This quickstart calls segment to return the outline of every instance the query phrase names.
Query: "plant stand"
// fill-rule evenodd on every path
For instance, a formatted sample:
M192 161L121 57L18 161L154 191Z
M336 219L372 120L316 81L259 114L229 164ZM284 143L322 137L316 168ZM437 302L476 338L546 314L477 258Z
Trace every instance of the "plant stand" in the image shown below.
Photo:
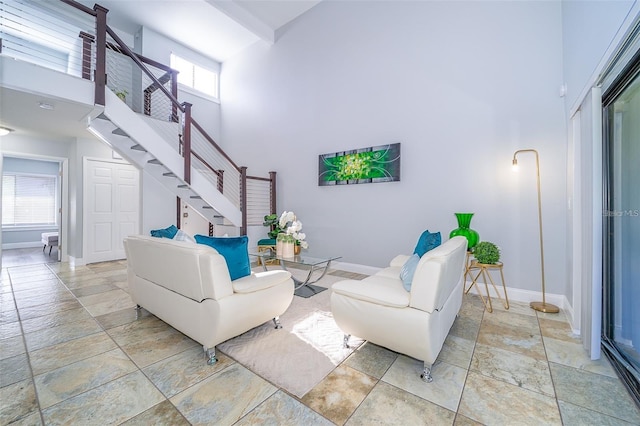
M466 295L477 283L476 290L486 308L489 313L493 312L491 297L489 290L488 283L490 282L497 296L502 302L505 309L509 310L509 304L505 282L503 272L503 263L499 262L495 264L486 264L480 263L476 260L472 260L465 272L465 279L468 273L473 279L470 286L464 290ZM499 271L503 289L504 299L502 298L494 281L491 275L491 271L495 271ZM482 276L485 287L486 295L486 299L481 293L478 279ZM474 278L473 274L474 270L478 271Z

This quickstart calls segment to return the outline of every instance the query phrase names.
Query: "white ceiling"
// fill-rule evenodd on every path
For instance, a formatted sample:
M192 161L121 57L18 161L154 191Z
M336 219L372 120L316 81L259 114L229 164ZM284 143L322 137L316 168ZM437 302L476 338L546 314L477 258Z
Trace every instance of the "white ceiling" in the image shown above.
M320 0L96 0L79 0L85 5L92 8L95 2L108 9L108 25L131 34L136 33L141 26L145 26L209 57L221 62L261 39L274 43L276 31L320 2ZM54 137L75 136L88 136L86 129L86 115L93 109L89 106L19 91L0 86L0 125L14 129L18 134L43 134ZM54 110L44 110L38 106L42 101L54 105Z
M275 41L277 30L319 3L321 0L134 0L81 0L80 2L91 8L95 2L108 9L108 25L134 35L142 25L220 62L224 61L248 46L261 39L271 42Z

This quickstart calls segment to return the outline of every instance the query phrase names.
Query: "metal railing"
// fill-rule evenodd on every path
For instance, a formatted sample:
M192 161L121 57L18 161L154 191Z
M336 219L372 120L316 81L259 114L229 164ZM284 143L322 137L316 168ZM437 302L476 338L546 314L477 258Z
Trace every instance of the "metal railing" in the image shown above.
M192 105L178 102L177 72L169 67L133 52L107 24L107 10L99 5L89 8L73 0L46 2L35 0L0 0L0 54L5 55L94 81L95 85L95 104L105 105L105 90L111 90L136 112L177 152L184 157L183 181L190 183L192 168L199 171L242 212L241 234L246 234L247 225L261 225L265 214L276 213L275 198L276 173L271 171L269 178L247 176L245 167L238 167L193 117Z

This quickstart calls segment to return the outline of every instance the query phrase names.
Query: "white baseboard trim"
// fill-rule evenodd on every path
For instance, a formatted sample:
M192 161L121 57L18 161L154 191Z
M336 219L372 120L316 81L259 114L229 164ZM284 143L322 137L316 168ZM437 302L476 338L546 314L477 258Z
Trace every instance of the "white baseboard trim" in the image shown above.
M44 247L44 246L41 242L37 241L33 242L28 242L12 243L8 243L2 244L2 250L14 249L27 248Z
M333 269L337 269L349 272L358 273L368 275L372 275L380 271L383 268L374 267L365 265L357 264L342 262L332 262L331 267Z
M574 314L573 308L565 295L546 293L545 296L546 301L559 307L564 311L574 334L580 335L580 329L575 327ZM542 293L539 291L535 291L513 288L507 286L507 295L510 301L515 301L525 303L542 300ZM383 268L369 266L365 265L342 262L333 262L332 268L361 274L372 275L383 269ZM470 292L477 295L476 285ZM495 294L490 284L491 295L495 298ZM465 289L471 284L471 281L467 281Z
M507 296L510 301L515 301L524 303L528 303L536 301L542 301L542 294L541 292L509 287L507 285ZM573 324L573 309L565 295L546 293L545 298L546 302L556 305L564 311L575 334L579 334L579 330L576 330ZM493 298L496 298L495 293L490 283L489 285L489 290ZM469 292L473 294L477 294L477 287L478 283ZM471 281L466 281L466 288L471 285ZM481 284L483 288L483 296L485 295L484 284ZM497 285L500 292L502 292L502 287Z
M83 258L76 258L72 256L70 256L69 255L68 260L70 267L83 266L87 264Z

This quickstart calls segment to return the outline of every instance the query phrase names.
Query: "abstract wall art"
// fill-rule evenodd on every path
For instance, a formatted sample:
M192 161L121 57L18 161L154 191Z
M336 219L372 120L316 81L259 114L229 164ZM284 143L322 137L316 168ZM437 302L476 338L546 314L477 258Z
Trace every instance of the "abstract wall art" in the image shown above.
M319 173L318 182L319 186L323 186L400 181L400 143L383 145L319 155Z

